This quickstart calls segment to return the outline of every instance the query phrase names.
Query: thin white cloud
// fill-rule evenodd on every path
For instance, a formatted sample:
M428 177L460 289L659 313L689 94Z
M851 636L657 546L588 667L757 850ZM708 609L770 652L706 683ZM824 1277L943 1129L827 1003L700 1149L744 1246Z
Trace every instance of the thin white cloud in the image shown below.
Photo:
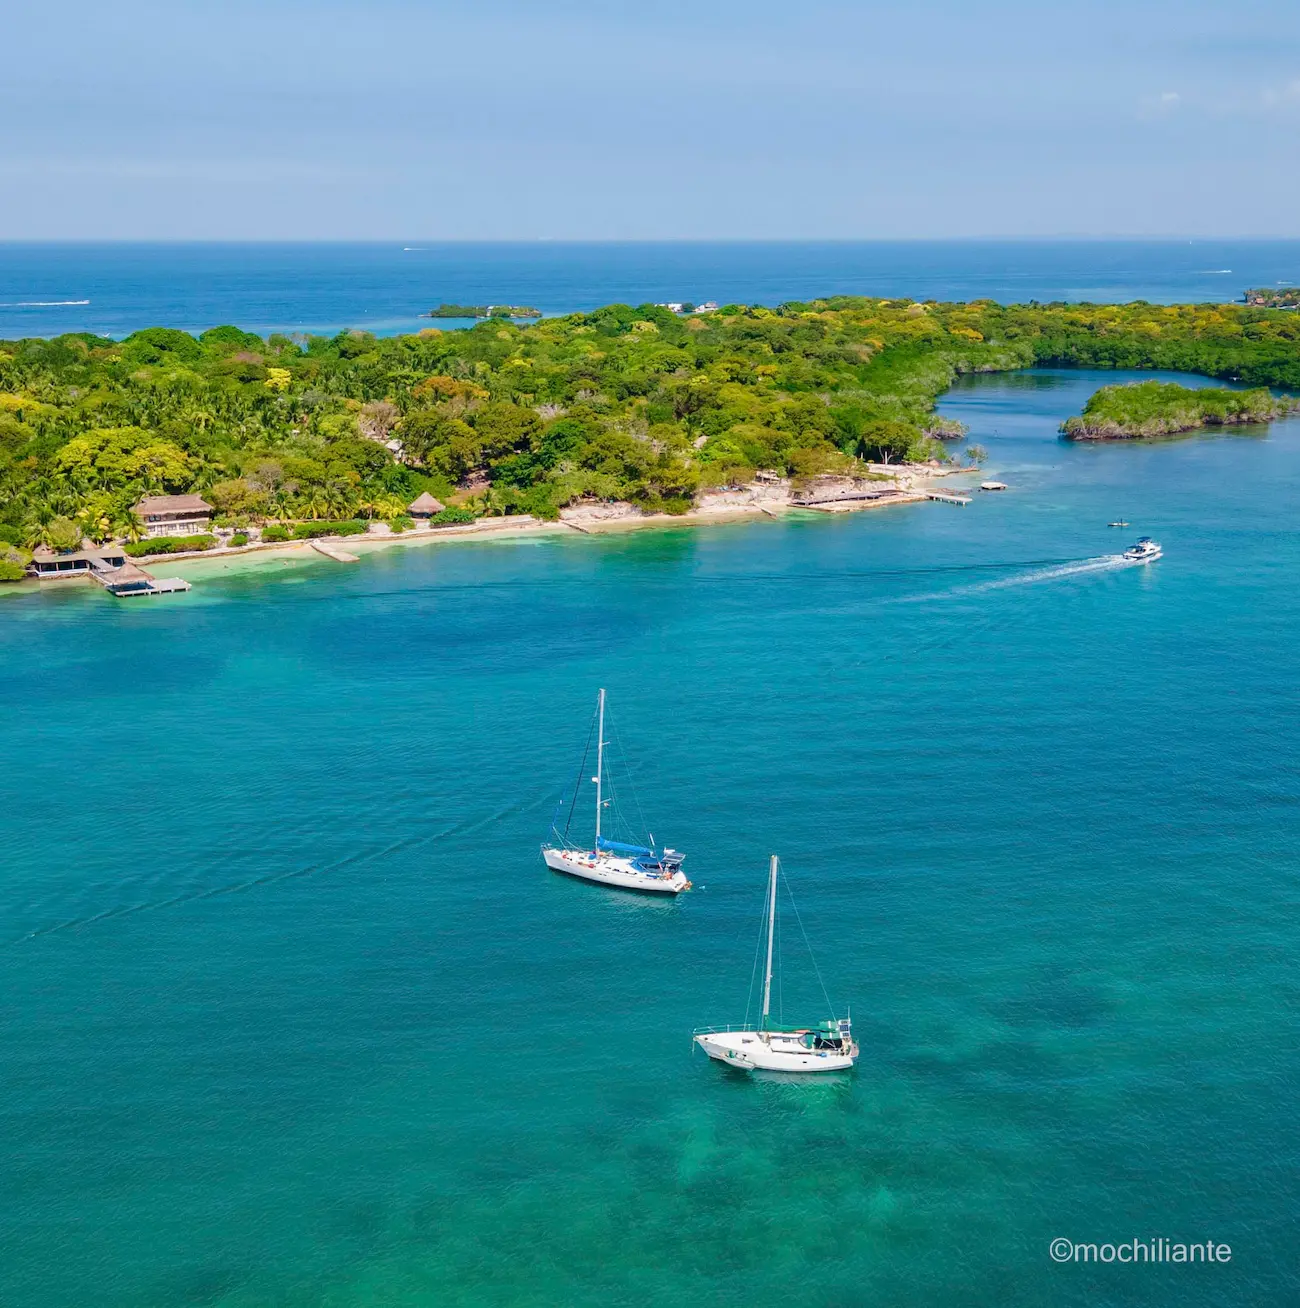
M1280 88L1267 88L1261 93L1263 102L1268 107L1279 107L1300 104L1300 78L1293 78Z
M1142 97L1138 105L1138 114L1141 118L1150 119L1167 117L1177 111L1182 103L1182 96L1178 91L1167 90L1159 93Z

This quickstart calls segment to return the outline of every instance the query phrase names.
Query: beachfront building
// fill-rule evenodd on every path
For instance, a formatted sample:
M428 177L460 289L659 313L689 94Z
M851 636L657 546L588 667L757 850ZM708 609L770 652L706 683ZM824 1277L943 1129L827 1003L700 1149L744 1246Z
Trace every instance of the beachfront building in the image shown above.
M408 506L408 513L417 521L427 523L430 518L443 511L445 506L432 495L426 491Z
M134 506L134 511L144 524L146 537L183 536L206 533L210 526L212 507L196 494L181 495L147 496Z
M42 546L35 551L32 558L31 570L39 580L56 580L87 575L93 571L102 572L124 568L127 556L120 546L109 545L96 548L85 541L82 549L66 553L56 552Z
M121 545L95 546L86 539L78 551L56 552L40 546L34 553L30 570L41 582L79 579L88 579L98 583L112 595L122 598L173 593L190 590L190 583L180 578L157 579L129 559Z

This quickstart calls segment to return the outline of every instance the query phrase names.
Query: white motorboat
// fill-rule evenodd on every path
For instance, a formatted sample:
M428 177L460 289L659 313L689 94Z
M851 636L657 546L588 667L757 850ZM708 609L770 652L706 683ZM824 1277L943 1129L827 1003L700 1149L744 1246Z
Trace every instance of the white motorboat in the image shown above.
M765 920L766 948L761 1021L756 1025L699 1028L693 1034L694 1042L715 1060L745 1071L774 1071L801 1074L847 1070L854 1066L860 1050L852 1038L850 1018L831 1018L812 1024L794 1026L770 1021L773 948L777 916L777 890L779 859L771 856Z
M1151 562L1162 557L1163 551L1159 543L1148 537L1142 537L1132 546L1123 552L1123 558L1132 562Z
M594 837L590 847L576 843L570 836L570 827L577 804L579 786L575 786L567 820L562 831L555 822L552 828L553 840L543 845L542 854L548 868L579 878L619 888L649 893L675 895L691 888L692 883L681 870L685 855L676 850L656 846L651 836L649 845L609 839L602 831L604 810L611 804L604 794L606 773L605 747L606 690L600 689L598 699L595 728L597 757L596 774L590 779L595 787ZM591 737L584 753L580 777L586 774Z

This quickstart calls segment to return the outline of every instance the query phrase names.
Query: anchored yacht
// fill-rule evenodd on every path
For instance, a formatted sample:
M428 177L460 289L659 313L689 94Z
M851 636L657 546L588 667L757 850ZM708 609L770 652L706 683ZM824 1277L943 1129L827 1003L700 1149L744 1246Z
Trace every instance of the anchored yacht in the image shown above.
M594 835L590 846L579 845L569 834L577 803L577 786L570 804L568 817L562 830L553 822L552 840L541 847L544 861L551 869L582 879L620 888L650 893L675 895L691 888L692 883L681 870L685 855L673 849L655 845L652 835L649 844L638 844L610 839L602 832L603 816L611 801L605 796L606 782L605 741L606 691L601 689L598 696L596 719L596 773L590 779L594 786ZM585 775L590 748L590 736L579 775Z
M1127 560L1135 562L1150 562L1161 558L1163 554L1162 547L1150 537L1142 537L1135 544L1124 551L1122 556Z
M777 885L780 862L775 855L771 856L765 920L766 948L761 1021L756 1025L698 1028L693 1034L694 1041L713 1059L739 1069L787 1072L801 1074L852 1069L860 1052L852 1037L850 1017L839 1019L834 1017L804 1026L771 1022L771 985L773 970L773 948L777 918Z

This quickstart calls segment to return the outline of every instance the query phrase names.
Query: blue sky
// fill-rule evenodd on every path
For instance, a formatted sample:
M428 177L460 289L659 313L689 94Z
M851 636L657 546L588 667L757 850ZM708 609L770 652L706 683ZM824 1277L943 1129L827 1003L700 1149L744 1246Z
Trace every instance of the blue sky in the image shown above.
M0 238L846 238L987 235L1300 235L1300 4L1293 0L1071 0L1064 4L987 0L848 3L711 0L353 1L215 0L65 0L57 5L14 5L6 19L0 83Z

